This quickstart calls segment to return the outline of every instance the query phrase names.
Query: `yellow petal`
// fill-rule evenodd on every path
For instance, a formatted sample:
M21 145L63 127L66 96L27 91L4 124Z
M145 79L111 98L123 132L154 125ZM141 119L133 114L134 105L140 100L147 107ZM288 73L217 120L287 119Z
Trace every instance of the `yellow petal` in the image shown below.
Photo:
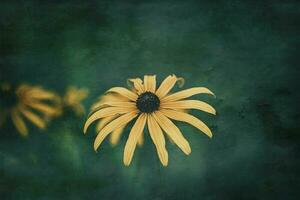
M142 133L146 122L147 116L146 114L142 113L138 118L133 126L131 130L125 146L124 151L123 161L125 166L129 166L131 162L136 146L138 139Z
M106 125L114 119L120 116L117 114L112 116L106 117L102 119L97 123L96 130L98 132Z
M111 133L110 140L111 145L114 146L119 142L121 135L125 127L126 126L122 126L122 127L116 129Z
M100 131L95 140L94 145L94 150L96 151L103 141L110 133L116 129L126 125L128 123L137 116L136 110L132 112L128 113L121 116L114 120L108 124Z
M95 103L92 105L91 110L94 110L100 107L103 103L108 102L127 102L131 101L127 98L117 94L106 94L108 95L104 95L98 98L100 99Z
M152 113L152 115L160 126L169 136L173 141L184 153L188 155L191 153L191 149L189 144L188 142L184 137L181 132L176 125L159 111L154 112L156 113Z
M179 112L174 110L170 110L162 109L161 112L169 118L180 121L188 123L192 125L197 128L204 133L209 137L211 138L212 137L212 133L211 131L202 121L195 117L189 114L183 112Z
M155 93L156 87L156 76L154 75L145 75L144 78L144 85L145 91L149 91L153 93Z
M204 102L196 100L184 100L180 101L170 102L165 102L161 103L161 108L172 109L196 109L212 114L216 115L216 112L214 108L208 104Z
M148 122L147 120L149 132L153 142L156 147L157 153L160 160L163 166L167 166L168 164L168 153L165 147L165 139L163 133L161 129L151 114L148 117Z
M26 126L23 120L20 115L19 111L15 109L13 109L11 115L12 120L15 126L19 132L22 136L26 136L28 135L28 131Z
M175 75L171 75L166 78L165 79L161 84L158 89L157 88L156 95L160 98L162 98L173 88L177 81L177 77Z
M110 89L106 92L112 92L117 93L123 96L128 98L129 99L133 101L136 101L138 97L138 95L127 89L122 87L115 87Z
M95 121L99 119L111 116L118 114L122 114L131 112L137 109L126 108L118 107L107 107L109 108L105 108L92 112L89 116L84 126L84 133L86 133L88 127Z
M30 107L39 111L43 114L47 116L53 116L57 114L58 110L55 108L50 106L43 103L37 102L31 102L33 103L29 103L28 106L30 106Z
M214 95L210 90L204 87L194 87L189 89L183 90L167 96L162 99L161 102L175 101L187 98L197 94L207 94Z
M144 92L144 89L143 82L140 78L137 78L133 79L128 79L129 84L130 82L134 84L133 85L138 94L140 94Z
M29 110L24 108L20 108L21 113L30 121L38 127L38 128L43 129L46 127L46 124L44 120L34 113Z
M141 146L139 147L143 146L144 142L144 139L143 132L140 137L138 139L138 144L137 142L138 146Z
M131 108L136 108L136 103L132 102L110 102L106 101L108 102L104 102L100 104L98 104L98 109L101 108L109 106L116 107Z

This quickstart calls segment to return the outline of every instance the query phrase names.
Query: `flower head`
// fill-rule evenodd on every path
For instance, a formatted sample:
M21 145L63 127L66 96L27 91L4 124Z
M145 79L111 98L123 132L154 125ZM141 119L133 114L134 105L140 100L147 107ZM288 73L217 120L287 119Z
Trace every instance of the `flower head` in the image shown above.
M24 120L24 118L31 122L36 126L41 129L45 129L47 120L45 119L55 116L57 112L59 99L57 95L38 86L32 86L24 84L17 87L14 87L10 85L5 83L0 85L0 121L4 122L9 116L18 131L22 136L26 136L28 134L28 130Z
M83 105L82 106L82 101L87 98L88 94L89 93L87 89L83 88L79 88L72 86L71 86L67 89L66 93L62 99L62 103L64 107L68 108L74 111L74 112L77 116L81 116L85 114L85 109Z
M94 149L97 150L105 138L110 134L117 132L119 136L127 124L131 121L137 118L129 134L125 147L123 161L126 166L130 165L137 144L143 133L144 129L147 123L150 136L156 148L158 156L163 166L168 166L168 153L165 146L165 138L163 132L187 155L191 153L191 149L189 144L179 129L170 119L188 123L197 128L208 136L212 138L212 132L202 121L186 112L187 109L197 109L215 115L216 113L215 109L205 102L197 100L185 100L195 94L207 94L214 95L210 90L204 87L195 87L170 94L171 90L177 82L182 83L184 80L173 75L168 76L156 89L156 76L145 75L143 82L140 78L128 79L132 86L131 90L121 87L110 88L98 103L94 104L93 109L86 122L84 128L84 133L95 120L101 120L98 126L98 134L94 143Z

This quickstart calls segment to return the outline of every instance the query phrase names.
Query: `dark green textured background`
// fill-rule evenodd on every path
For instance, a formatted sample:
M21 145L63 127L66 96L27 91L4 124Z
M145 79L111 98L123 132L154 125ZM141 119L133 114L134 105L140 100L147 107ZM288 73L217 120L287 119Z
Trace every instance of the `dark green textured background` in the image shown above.
M128 129L119 145L113 149L106 141L98 153L93 152L92 146L95 135L92 129L85 137L81 129L84 119L66 118L53 121L46 132L41 132L31 125L29 138L24 139L9 125L0 131L0 199L163 199L299 199L299 153L299 87L297 83L299 78L300 4L296 1L237 1L231 0L214 2L210 1L100 1L93 1L27 1L0 1L0 79L16 83L26 82L39 85L63 93L68 84L90 88L90 97L84 102L87 108L103 92L112 86L125 86L127 78L141 76L145 74L157 74L159 80L172 73L187 79L184 88L196 86L206 86L217 94L217 99L199 95L194 98L205 100L214 106L219 114L215 117L199 112L191 112L212 127L214 137L210 140L194 128L185 124L177 123L192 146L192 155L186 156L176 147L168 142L169 166L164 169L159 162L153 145L147 133L145 147L137 149L132 163L129 168L123 166L122 159L124 144Z

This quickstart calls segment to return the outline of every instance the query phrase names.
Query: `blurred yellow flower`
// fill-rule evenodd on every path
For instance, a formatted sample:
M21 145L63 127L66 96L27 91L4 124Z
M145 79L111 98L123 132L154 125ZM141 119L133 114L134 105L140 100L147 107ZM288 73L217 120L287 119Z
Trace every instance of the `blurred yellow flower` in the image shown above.
M78 88L73 86L69 86L66 92L66 93L62 99L63 108L64 107L65 107L69 108L74 111L76 115L81 116L85 114L85 109L83 105L82 106L82 101L87 98L89 92L88 91L86 88Z
M18 131L22 136L28 135L28 129L25 123L24 118L31 122L36 126L41 129L45 129L48 118L54 117L58 112L59 98L57 95L38 86L31 86L26 84L22 84L15 88L8 84L6 83L0 85L0 116L2 124L4 123L6 119L10 116L14 125Z
M184 100L187 98L197 94L207 94L214 95L210 90L204 87L196 87L170 94L169 93L176 83L176 82L183 83L183 79L172 75L168 76L157 89L156 86L156 75L151 76L146 75L143 82L140 78L128 79L132 84L133 91L122 87L115 87L108 90L105 96L93 106L93 110L86 122L84 128L85 133L90 125L97 120L102 120L98 126L99 132L94 143L94 149L97 150L105 138L110 134L115 134L114 137L118 138L127 124L135 118L137 118L129 134L125 147L123 161L126 166L130 165L136 146L142 135L144 129L147 123L151 139L156 147L158 156L163 166L168 166L168 153L165 147L165 140L163 130L171 140L187 155L191 153L191 149L189 144L179 129L170 119L188 123L197 128L208 136L212 138L212 132L202 121L186 112L187 109L197 109L215 115L216 113L215 109L205 102L196 100Z

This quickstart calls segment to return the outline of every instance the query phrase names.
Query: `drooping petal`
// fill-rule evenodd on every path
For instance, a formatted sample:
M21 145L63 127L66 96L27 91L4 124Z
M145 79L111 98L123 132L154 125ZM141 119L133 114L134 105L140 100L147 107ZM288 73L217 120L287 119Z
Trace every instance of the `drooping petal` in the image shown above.
M162 98L173 88L177 81L177 77L175 75L171 75L164 79L164 80L159 87L156 92L156 95L160 98Z
M123 127L120 127L116 129L111 133L110 140L111 145L114 146L119 142L120 138L121 135L125 127L126 126L121 126Z
M107 92L112 92L117 93L123 96L128 98L129 99L133 101L136 101L138 97L138 95L131 91L125 88L121 87L114 87L110 89L106 92L109 93Z
M155 93L156 87L156 76L154 75L145 75L144 78L144 85L145 91L149 91L153 93Z
M194 87L189 89L183 90L167 96L161 99L161 102L166 102L175 101L187 98L197 94L209 94L214 96L214 95L208 88L202 87Z
M27 136L28 134L28 130L21 116L20 115L19 111L15 109L13 109L11 113L11 118L15 126L19 132L22 136Z
M215 115L216 113L215 109L210 105L204 102L196 100L181 100L183 101L165 102L161 103L161 108L172 109L197 109L208 113L213 114Z
M143 146L144 142L144 137L143 132L138 139L138 144L137 142L138 146L142 147L140 146Z
M112 121L103 128L99 133L96 138L94 142L94 150L96 151L106 137L113 131L120 127L124 126L137 116L137 112L135 111L128 113L123 115Z
M129 84L130 82L134 84L133 85L135 89L137 92L137 94L140 94L144 92L144 90L143 81L139 78L136 78L132 79L128 79Z
M111 116L118 114L123 114L131 112L136 110L136 108L134 109L130 108L114 107L107 107L109 108L104 108L96 111L92 113L91 113L86 122L84 126L84 133L86 133L88 127L95 121L99 119Z
M36 114L27 109L23 108L21 108L19 109L22 114L30 121L38 127L38 128L43 129L47 126L46 125L45 121Z
M148 117L148 121L147 121L149 132L153 142L156 147L157 153L160 160L164 167L168 165L168 153L165 147L165 139L163 133L161 129L151 114Z
M143 113L138 117L138 118L133 126L131 130L124 149L124 154L123 159L124 165L129 166L131 162L136 146L138 139L142 133L146 122L147 116L147 114Z
M32 102L28 104L29 107L30 105L30 107L39 111L43 114L47 116L53 116L57 115L58 111L58 109L50 106L46 104L38 102Z
M106 125L114 119L120 116L118 115L120 114L116 114L116 115L109 116L102 119L97 123L96 127L96 131L98 132Z
M188 123L197 128L204 133L209 137L211 138L212 137L212 133L211 131L202 121L195 117L189 114L182 112L180 112L173 110L162 109L161 112L169 118L180 121Z
M187 140L184 137L181 132L176 125L163 114L159 111L155 111L157 112L152 113L152 115L160 126L169 136L173 141L184 153L188 155L191 153L191 149L189 144Z
M132 108L136 108L136 104L133 102L110 102L106 101L108 102L103 102L102 104L98 104L98 108L101 108L109 106L116 107Z

